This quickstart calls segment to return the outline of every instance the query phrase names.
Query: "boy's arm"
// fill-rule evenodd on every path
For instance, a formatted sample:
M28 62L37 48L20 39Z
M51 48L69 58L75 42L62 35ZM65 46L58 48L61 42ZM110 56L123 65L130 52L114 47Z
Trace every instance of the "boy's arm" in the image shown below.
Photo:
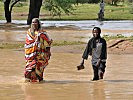
M88 55L89 55L91 51L90 52L91 46L91 40L89 40L88 45L87 43L86 49L85 49L83 54L82 57L82 58L87 60L88 59Z

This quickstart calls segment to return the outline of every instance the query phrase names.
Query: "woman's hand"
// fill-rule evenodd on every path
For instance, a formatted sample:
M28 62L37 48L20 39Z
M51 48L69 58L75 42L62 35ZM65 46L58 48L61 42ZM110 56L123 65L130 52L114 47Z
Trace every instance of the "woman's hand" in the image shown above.
M52 38L49 42L50 46L51 45L53 41Z

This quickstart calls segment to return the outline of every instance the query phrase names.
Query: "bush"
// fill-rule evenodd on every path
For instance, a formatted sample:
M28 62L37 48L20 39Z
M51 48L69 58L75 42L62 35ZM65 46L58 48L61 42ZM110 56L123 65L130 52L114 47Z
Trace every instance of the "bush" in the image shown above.
M88 0L76 0L77 3L88 3Z
M102 0L88 0L88 3L97 3L101 1Z
M117 5L118 2L121 2L121 0L106 0L105 2L111 5Z
M133 1L133 0L128 0L128 2L132 3Z
M130 9L129 11L132 15L133 13L133 3L130 3Z
M57 16L61 17L61 15L63 12L69 15L69 14L73 12L71 12L73 9L72 3L73 4L72 0L45 0L44 4L44 8L49 11L52 16Z

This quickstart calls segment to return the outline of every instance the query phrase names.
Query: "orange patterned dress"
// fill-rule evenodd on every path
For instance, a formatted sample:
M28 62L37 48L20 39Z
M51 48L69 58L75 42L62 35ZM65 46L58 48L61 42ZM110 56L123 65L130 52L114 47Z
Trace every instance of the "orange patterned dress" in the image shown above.
M35 32L35 36L32 35L30 29L27 32L25 46L24 45L25 49L25 58L26 62L25 73L24 71L25 78L30 79L28 80L34 81L39 80L39 81L43 80L43 76L44 68L48 65L48 61L50 58L51 54L50 52L51 40L48 36L46 32L42 30L36 31Z

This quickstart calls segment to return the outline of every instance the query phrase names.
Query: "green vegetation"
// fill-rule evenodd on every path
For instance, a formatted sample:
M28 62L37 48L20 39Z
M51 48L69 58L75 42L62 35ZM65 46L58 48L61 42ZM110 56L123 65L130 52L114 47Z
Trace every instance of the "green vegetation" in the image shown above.
M116 36L114 36L104 35L103 38L107 41L114 39L121 39L128 40L132 42L133 42L133 36L127 37L124 36L120 34Z
M53 17L53 18L48 15L47 16L43 16L46 17L41 19L45 19L50 20L50 19L57 20L96 20L98 16L97 15L98 11L99 13L99 5L97 4L80 4L75 6L74 7L75 11L74 9L73 14L69 15L69 16L65 14L62 14L61 19L57 16ZM116 6L106 5L105 8L105 17L104 15L105 20L133 20L133 14L130 13L130 8L131 10L130 6L125 5L123 6Z
M80 4L76 5L73 5L73 9L72 14L68 15L62 12L62 14L59 18L59 16L54 16L54 17L50 15L50 12L44 9L44 7L41 8L40 18L43 20L96 20L98 16L97 15L98 11L99 13L99 4ZM106 4L105 9L105 17L104 15L105 20L133 20L133 16L132 12L131 8L132 9L130 5L126 4L122 5L121 3L120 5L118 4L117 6L113 6ZM26 2L24 3L19 3L13 8L12 17L13 19L20 20L27 20L29 7L28 6L28 1L26 4ZM4 7L3 2L0 2L0 20L5 19L4 16Z
M131 36L130 39L131 42L133 42L133 36Z
M70 0L45 0L44 3L44 9L45 9L50 12L51 15L54 16L59 16L60 17L62 13L63 12L68 15L70 14L73 9L73 5L72 7L73 2Z
M60 46L73 45L77 45L84 44L84 42L78 41L55 41L55 43L54 41L52 45L55 46Z
M24 48L24 42L4 42L0 43L0 49L15 49ZM52 44L52 46L63 46L72 45L76 45L87 44L85 42L77 41L54 41ZM120 34L121 35L114 36L104 35L103 38L107 41L114 39L122 39L127 40L131 42L133 42L133 36L128 37L124 37L124 36ZM78 48L83 49L85 48L81 46L81 47Z
M24 48L24 42L15 42L17 43L13 42L3 42L1 43L0 44L0 49L13 49ZM54 41L52 44L52 46L60 46L73 45L77 45L84 44L84 42L78 41Z
M113 6L107 5L105 9L105 19L108 20L112 19L113 20L117 20L115 19L120 20L129 20L127 19L133 20L133 14L130 13L130 8L131 10L130 6L125 5L121 6Z
M24 42L15 42L17 43L11 42L3 42L1 43L0 44L0 49L15 49L24 48ZM54 41L52 44L52 46L62 46L73 45L77 45L86 44L84 42L78 41ZM119 39L130 40L128 41L133 42L133 36L127 37L125 37L121 35L114 36L104 35L103 38L108 41L114 39ZM82 48L80 47L79 47L80 49Z
M124 39L128 37L124 37L124 36L120 34L120 35L115 36L103 35L103 38L107 41L111 40L112 39L124 38Z
M0 2L0 14L4 13L4 6L3 2Z
M0 49L13 49L24 48L24 43L13 43L7 42L9 43L4 42L2 43L0 43Z
M133 3L131 3L129 4L130 8L129 10L132 15L133 13Z
M82 39L87 37L81 36L75 36L75 38ZM90 38L89 36L88 38Z

